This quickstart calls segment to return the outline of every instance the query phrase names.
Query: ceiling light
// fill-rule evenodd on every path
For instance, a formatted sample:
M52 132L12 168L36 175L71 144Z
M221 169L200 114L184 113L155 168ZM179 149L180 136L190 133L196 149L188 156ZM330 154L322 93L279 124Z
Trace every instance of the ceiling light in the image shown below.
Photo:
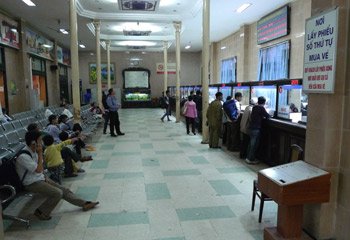
M87 47L83 44L79 44L79 47L84 49L85 48Z
M153 24L147 23L133 22L129 22L119 25L115 26L112 28L113 30L121 32L126 31L145 31L158 32L162 31L162 28Z
M185 46L185 49L190 49L191 47L192 46L189 45Z
M237 13L241 13L246 10L246 9L252 5L251 3L246 3L242 5L236 10Z
M59 29L59 30L62 34L66 34L67 36L68 32L68 31L64 29Z
M146 54L146 52L142 52L142 54Z
M46 48L52 48L52 46L47 44L43 44L42 46Z
M161 0L160 3L160 5L158 6L163 7L173 5L175 5L175 2L177 1L173 0Z
M90 53L91 56L95 55L93 54L95 53Z
M21 0L29 6L35 6L37 5L30 0Z
M305 34L305 32L303 32L301 33L296 35L296 38L303 37Z
M123 46L155 46L156 44L155 42L145 41L120 41L122 42L117 42L118 45Z
M11 28L11 31L15 33L17 33L17 29L15 28Z
M226 49L226 46L222 46L221 49L222 50Z

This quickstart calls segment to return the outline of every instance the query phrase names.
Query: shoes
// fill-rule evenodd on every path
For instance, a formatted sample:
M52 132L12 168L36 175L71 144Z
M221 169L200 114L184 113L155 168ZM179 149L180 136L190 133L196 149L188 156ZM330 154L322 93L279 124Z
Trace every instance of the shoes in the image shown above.
M76 171L79 173L84 173L85 171L85 170L81 168Z
M170 119L166 120L169 121L173 121Z
M197 135L195 134L197 133L193 132L194 135Z
M67 178L71 178L79 176L78 175L74 173L70 174L65 174L64 177Z
M111 137L117 137L117 135L113 134L111 134Z
M221 149L221 147L219 146L214 147L210 146L210 148L217 149Z
M164 122L164 119L161 118L161 121Z
M121 136L126 134L121 132L120 132L116 134L119 135Z
M256 160L254 161L252 161L247 158L246 157L245 162L248 164L252 164L250 165L257 164L260 162Z
M43 220L46 221L51 219L52 217L47 215L43 213L38 209L36 209L34 213L34 214L39 220Z
M88 156L86 156L82 157L80 161L83 162L94 160L93 159L91 155Z
M87 211L93 208L96 208L94 207L100 203L98 202L94 202L89 201L85 202L85 203L83 207L83 211Z

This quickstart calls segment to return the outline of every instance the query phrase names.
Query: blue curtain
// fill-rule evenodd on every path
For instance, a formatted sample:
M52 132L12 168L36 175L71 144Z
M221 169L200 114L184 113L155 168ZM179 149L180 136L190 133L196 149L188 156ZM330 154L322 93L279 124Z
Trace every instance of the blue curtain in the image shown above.
M231 83L236 82L236 58L229 58L231 59L222 60L221 65L221 83Z
M267 48L263 48L259 50L258 68L258 75L257 77L258 81L273 80L285 79L289 78L289 53L290 45L289 41L276 45Z

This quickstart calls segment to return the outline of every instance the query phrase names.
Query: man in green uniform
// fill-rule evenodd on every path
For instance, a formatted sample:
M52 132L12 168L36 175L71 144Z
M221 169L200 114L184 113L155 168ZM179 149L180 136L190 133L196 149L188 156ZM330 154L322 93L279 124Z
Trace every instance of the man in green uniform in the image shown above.
M215 96L216 96L216 99L210 103L206 115L208 123L209 129L209 147L212 148L221 148L218 146L219 140L219 136L221 131L222 119L223 112L222 107L222 103L221 103L223 95L221 92L217 92Z

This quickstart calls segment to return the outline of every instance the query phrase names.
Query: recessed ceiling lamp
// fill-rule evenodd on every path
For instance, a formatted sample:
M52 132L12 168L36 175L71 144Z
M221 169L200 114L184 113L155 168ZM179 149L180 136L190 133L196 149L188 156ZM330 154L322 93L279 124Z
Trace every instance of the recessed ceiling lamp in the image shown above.
M242 5L236 10L237 13L241 13L246 10L246 9L252 5L251 3L246 3Z
M67 30L63 29L59 29L59 30L61 33L66 35L69 34Z
M83 44L79 44L79 47L84 49L85 48L87 47Z
M148 23L132 22L128 22L130 23L125 23L121 25L115 26L114 25L113 30L121 32L126 31L145 31L158 32L162 31L162 28L153 24Z
M191 45L187 45L186 47L185 45L185 49L190 49L191 47Z
M222 50L226 49L226 46L222 46L221 49Z
M177 4L176 3L176 1L174 0L161 0L160 3L160 5L158 6L163 7L173 5Z
M156 44L155 42L145 41L120 41L122 42L117 42L117 45L124 46L155 46Z
M30 0L21 0L29 6L35 6L37 5Z
M43 44L42 46L46 48L52 48L52 46L47 44Z

